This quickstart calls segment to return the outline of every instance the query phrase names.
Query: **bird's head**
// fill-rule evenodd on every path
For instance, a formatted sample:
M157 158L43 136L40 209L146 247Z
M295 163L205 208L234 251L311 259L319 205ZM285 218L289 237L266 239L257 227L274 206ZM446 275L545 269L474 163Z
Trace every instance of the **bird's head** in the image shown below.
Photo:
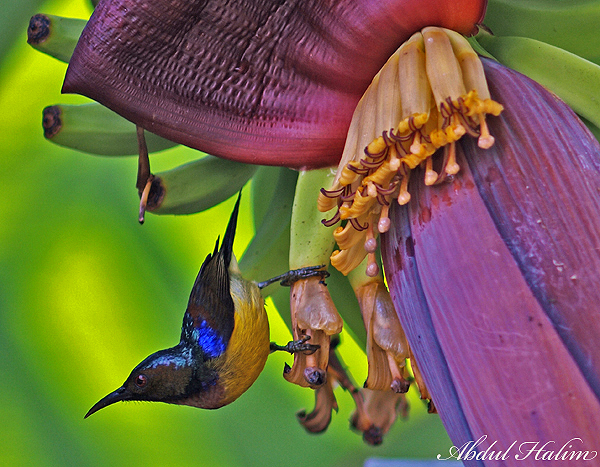
M120 401L154 401L186 405L201 406L210 405L211 401L218 398L219 389L217 373L199 359L193 355L193 350L180 344L175 347L159 351L149 356L134 368L122 386L97 402L84 417L86 418L104 407Z

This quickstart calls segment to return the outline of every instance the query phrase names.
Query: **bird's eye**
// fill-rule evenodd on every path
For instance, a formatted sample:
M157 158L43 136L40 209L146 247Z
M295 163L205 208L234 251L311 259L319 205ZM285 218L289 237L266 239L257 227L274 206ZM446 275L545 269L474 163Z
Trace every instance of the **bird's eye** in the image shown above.
M136 377L135 382L136 386L140 387L140 388L145 386L147 383L147 378L145 375L141 374Z

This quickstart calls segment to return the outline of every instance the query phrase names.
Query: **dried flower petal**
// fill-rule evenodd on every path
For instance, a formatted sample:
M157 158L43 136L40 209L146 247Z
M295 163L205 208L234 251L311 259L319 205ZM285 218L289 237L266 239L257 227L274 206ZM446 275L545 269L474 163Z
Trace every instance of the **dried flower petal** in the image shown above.
M321 347L310 356L303 353L294 353L294 362L291 368L284 372L284 376L287 381L306 387L318 388L326 383L328 366L331 335L338 334L342 330L343 322L334 305L328 290L319 277L312 277L294 282L291 287L290 300L292 323L292 328L294 339L298 339L305 335L310 336L310 343Z
M327 373L327 381L325 385L315 389L315 407L312 412L308 414L303 410L297 413L298 420L304 427L308 431L312 433L320 433L326 430L331 420L332 410L338 411L338 407L333 390L335 384L338 384L344 389L350 392L357 406L357 412L363 412L363 395L353 382L340 359L335 350L340 339L336 339L330 347L329 354L329 365Z
M329 335L337 334L342 331L343 322L337 311L326 286L320 277L310 277L310 278L298 281L293 284L291 294L294 305L291 311L295 314L298 327L303 330L320 330Z
M363 439L367 444L378 445L383 442L383 437L389 430L397 418L399 413L405 418L408 412L408 405L404 394L396 393L392 391L380 391L363 389L364 399L363 411L358 410L353 413L350 421L352 428L363 433Z
M368 376L363 387L376 390L393 390L397 392L407 392L409 385L406 375L406 359L408 355L408 345L389 294L381 278L376 278L354 289L358 300L367 332L367 344Z
M301 425L310 433L322 433L327 429L331 421L332 414L332 410L338 411L338 406L333 392L333 388L331 378L327 378L327 383L315 390L315 406L312 412L308 413L304 410L299 411L296 415Z

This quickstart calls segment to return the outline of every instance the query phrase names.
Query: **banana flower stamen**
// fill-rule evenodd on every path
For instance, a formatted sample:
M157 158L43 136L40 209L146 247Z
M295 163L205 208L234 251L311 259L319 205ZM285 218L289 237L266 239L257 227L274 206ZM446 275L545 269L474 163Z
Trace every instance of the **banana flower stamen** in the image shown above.
M428 27L414 35L399 48L377 75L356 108L333 186L329 190L322 189L319 198L318 207L323 213L337 206L337 211L332 219L324 221L324 225L332 225L340 220L347 222L344 228L344 241L331 256L332 265L346 275L369 254L368 273L375 275L374 244L377 234L389 230L388 207L394 198L401 205L408 203L410 199L408 188L412 169L423 165L425 169L425 185L433 185L457 174L461 168L456 161L456 142L465 135L477 137L480 148L490 148L495 143L486 123L486 114L498 116L504 107L491 99L480 60L464 37L453 31L437 27ZM434 169L434 156L442 148L442 169Z

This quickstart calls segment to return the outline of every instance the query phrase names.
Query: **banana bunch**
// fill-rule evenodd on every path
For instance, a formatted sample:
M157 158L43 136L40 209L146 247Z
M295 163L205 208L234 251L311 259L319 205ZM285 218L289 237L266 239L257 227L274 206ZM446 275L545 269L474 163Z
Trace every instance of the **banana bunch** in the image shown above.
M252 178L252 206L256 233L240 261L240 267L245 276L258 281L275 276L300 265L328 264L330 254L334 246L330 230L322 227L320 214L313 208L319 187L327 185L333 174L330 170L302 173L299 178L306 181L297 185L298 173L286 168L247 165L206 155L197 160L154 175L145 210L154 214L189 214L202 211L220 203L237 193ZM80 105L52 105L43 110L43 127L45 137L53 143L94 155L111 156L138 155L139 143L135 125L102 105L94 102ZM68 62L86 22L85 20L38 14L31 19L28 31L28 42L33 48L64 62ZM352 323L351 328L356 339L364 342L365 334L359 308L351 286L345 277L336 271L328 281L333 297L345 317ZM271 295L284 319L289 323L289 294L288 289L272 284L264 292L265 296ZM177 144L145 131L145 140L149 154L173 147Z
M135 124L125 119L109 109L95 102L86 104L72 105L55 105L46 107L43 111L43 125L45 138L58 145L95 155L113 156L138 155L138 143ZM176 146L177 144L146 131L146 141L150 152L158 152Z
M42 14L36 14L31 18L27 32L28 37L27 41L32 47L57 59L68 64L80 35L88 21L72 18L66 18L52 15Z
M111 156L132 155L138 154L138 146L135 125L98 103L91 103L79 105L57 105L46 107L43 112L43 120L44 136L56 144L91 154ZM81 32L88 21L43 14L36 14L31 18L28 29L28 42L33 48L68 64ZM158 152L175 146L178 144L149 133L146 137L150 152Z
M160 193L155 195L147 210L157 214L188 214L203 211L227 199L240 190L256 171L256 167L206 155L198 160L167 171L155 174L155 190ZM55 105L46 107L43 111L43 122L44 136L53 143L90 154L108 156L138 155L139 144L135 125L102 105L93 102L79 105ZM80 19L66 18L51 15L37 14L32 17L28 29L28 43L36 49L64 62L68 62L86 22ZM150 153L161 151L176 146L173 142L146 131L145 140Z

